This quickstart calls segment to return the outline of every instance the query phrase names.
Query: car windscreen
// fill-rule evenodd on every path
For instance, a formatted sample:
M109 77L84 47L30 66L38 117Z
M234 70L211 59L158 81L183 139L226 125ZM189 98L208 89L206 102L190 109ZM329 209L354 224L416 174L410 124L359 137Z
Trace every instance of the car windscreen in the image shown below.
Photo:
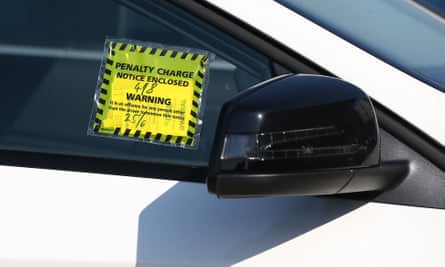
M437 4L435 0L421 0L389 1L385 0L363 1L354 1L344 0L330 1L314 0L310 1L298 0L276 0L281 4L293 10L323 27L407 73L427 83L440 90L445 92L445 28L444 5Z

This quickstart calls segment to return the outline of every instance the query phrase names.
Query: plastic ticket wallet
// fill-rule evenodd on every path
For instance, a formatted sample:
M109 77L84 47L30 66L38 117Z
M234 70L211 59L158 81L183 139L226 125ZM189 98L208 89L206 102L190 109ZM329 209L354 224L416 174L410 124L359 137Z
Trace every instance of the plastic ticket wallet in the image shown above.
M167 46L155 43L151 43L125 39L106 39L104 52L96 90L92 116L88 131L89 135L99 136L138 141L188 148L197 148L201 129L203 111L202 107L209 76L209 65L215 55L206 51L188 48Z

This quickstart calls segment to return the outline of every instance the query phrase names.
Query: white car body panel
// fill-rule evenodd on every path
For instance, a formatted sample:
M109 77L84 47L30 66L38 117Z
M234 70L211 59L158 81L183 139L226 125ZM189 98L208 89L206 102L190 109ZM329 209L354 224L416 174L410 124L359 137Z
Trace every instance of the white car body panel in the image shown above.
M444 210L364 202L334 198L302 197L283 197L231 200L220 200L208 193L205 185L152 179L4 166L0 166L0 266L220 266L442 266L445 217ZM409 121L441 143L445 145L445 98L444 94L381 61L272 1L240 1L212 0L211 2L263 31L338 76L359 86L380 102ZM274 20L265 19L273 15Z
M119 176L58 171L2 166L0 182L0 208L1 212L0 231L0 266L232 266L357 266L433 266L442 261L445 218L443 210L373 203L331 198L301 197L284 197L230 200L220 200L207 193L205 185Z
M432 137L445 146L445 121L443 117L445 113L445 94L395 68L342 39L274 1L264 0L256 1L208 0L213 4L225 10L287 46L341 78L354 84L361 88L372 97ZM255 12L252 12L251 6L255 6Z

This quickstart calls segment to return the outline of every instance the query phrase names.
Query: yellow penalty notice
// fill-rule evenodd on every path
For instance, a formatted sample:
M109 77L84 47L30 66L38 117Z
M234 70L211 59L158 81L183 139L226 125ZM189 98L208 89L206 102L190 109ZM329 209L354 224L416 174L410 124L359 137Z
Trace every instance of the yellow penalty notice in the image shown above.
M106 41L106 55L103 60L96 93L96 103L92 121L90 125L90 134L125 139L130 139L162 144L175 145L183 147L194 147L197 142L200 130L199 125L202 95L208 74L208 66L213 56L206 51L183 48L170 48L159 44L143 43L135 41L110 39Z

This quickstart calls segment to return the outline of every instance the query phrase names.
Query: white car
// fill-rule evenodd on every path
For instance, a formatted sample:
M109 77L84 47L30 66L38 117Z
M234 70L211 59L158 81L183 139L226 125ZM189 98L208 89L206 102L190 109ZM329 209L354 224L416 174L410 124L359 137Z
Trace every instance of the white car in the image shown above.
M1 68L0 201L0 266L375 266L442 266L445 235L445 11L440 1L317 1L280 0L240 1L147 1L143 0L97 1L24 1L5 1L0 16L2 32L0 46ZM216 55L209 67L207 89L200 97L200 132L195 147L171 146L165 138L161 143L113 135L108 138L86 134L97 111L95 89L104 79L101 60L112 54L102 45L109 36L121 40L134 40L209 52ZM292 151L306 159L270 169L265 165L250 174L250 166L259 166L271 158L248 154L250 136L257 138L267 133L231 133L227 126L218 122L223 105L257 90L265 90L285 77L311 78L361 89L371 98L373 104L360 114L379 126L371 131L358 125L354 133L376 133L364 145L372 160L335 165L336 154L306 162L307 157L332 146L300 143ZM316 123L330 117L340 124L349 120L348 112L336 117L337 109L312 108L308 114L322 114L313 117L287 113L272 121ZM304 90L305 98L292 98L284 93L280 101L302 105L326 99L326 91ZM219 176L222 162L234 156L245 164L241 172L237 166ZM313 133L322 138L336 128L306 126L304 133ZM340 172L350 175L339 185L326 185ZM258 147L265 150L275 145L281 149L290 143L280 142ZM280 133L301 134L302 129L282 129ZM287 106L272 96L268 98L279 108ZM236 109L224 108L222 114L233 114ZM236 124L246 128L251 122L243 121ZM360 92L363 102L369 103L367 96ZM264 185L257 177L270 178ZM360 137L353 135L353 141L360 144ZM319 88L310 82L307 88ZM355 177L367 177L355 183ZM265 107L255 102L261 112ZM395 168L395 175L386 175ZM354 183L352 190L344 190Z

